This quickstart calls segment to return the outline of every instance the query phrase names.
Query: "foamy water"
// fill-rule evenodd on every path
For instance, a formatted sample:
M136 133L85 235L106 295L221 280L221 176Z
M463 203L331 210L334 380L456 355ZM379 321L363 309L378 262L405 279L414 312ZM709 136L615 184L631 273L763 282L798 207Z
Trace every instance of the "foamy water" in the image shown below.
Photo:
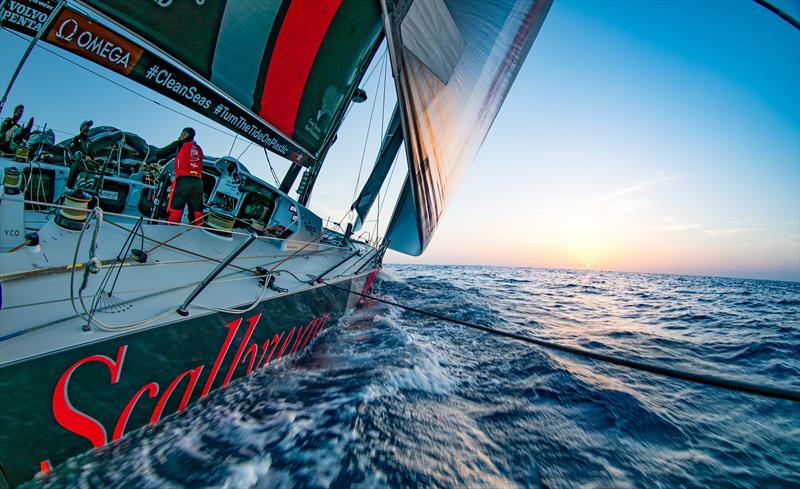
M33 482L48 487L396 487L401 486L546 487L800 487L800 411L797 404L729 392L559 354L422 317L381 304L368 304L319 337L303 357L270 365L152 428L140 430L112 445L71 459L50 477ZM751 381L800 389L800 284L719 278L507 268L393 266L382 272L373 292L392 300L466 320L573 345Z

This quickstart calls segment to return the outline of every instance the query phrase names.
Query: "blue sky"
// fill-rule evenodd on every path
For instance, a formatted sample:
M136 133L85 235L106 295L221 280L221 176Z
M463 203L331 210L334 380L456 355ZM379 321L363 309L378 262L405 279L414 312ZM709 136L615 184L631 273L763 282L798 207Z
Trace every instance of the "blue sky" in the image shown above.
M800 32L750 0L698 2L680 1L556 1L482 149L451 204L428 251L418 259L390 253L388 261L427 263L471 263L685 273L800 280ZM11 94L6 113L18 102L26 103L26 114L68 134L85 118L139 133L154 145L167 144L186 124L194 124L206 154L238 154L254 173L272 181L261 149L185 118L37 48ZM324 217L340 218L349 207L357 176L373 99L353 108L324 169L310 207ZM3 30L0 39L0 82L4 86L24 47L23 41ZM79 60L80 64L185 115L191 112L104 69ZM394 175L380 220L382 229L391 214L391 204L406 171L401 166ZM380 130L371 128L361 179L363 183L379 144ZM370 96L382 92L378 72L365 85ZM800 2L775 2L795 16L800 16ZM271 159L280 175L288 165L275 156ZM394 99L382 100L387 121ZM374 112L377 121L382 111L380 102Z

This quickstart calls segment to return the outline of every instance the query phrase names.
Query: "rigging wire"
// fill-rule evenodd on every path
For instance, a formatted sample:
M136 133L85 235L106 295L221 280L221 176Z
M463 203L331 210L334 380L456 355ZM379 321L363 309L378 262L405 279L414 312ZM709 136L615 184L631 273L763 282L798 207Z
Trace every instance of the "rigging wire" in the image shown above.
M269 153L266 148L263 148L271 173L276 183L276 187L279 188L280 184L276 173L272 165L270 160Z
M251 140L242 152L241 152L237 158L237 160L241 160L242 157L248 149L252 146L253 142Z
M383 206L387 197L389 193L389 189L395 169L397 164L397 160L400 155L400 151L398 151L395 156L386 185L386 189L383 198L379 202L379 208Z
M351 200L353 203L357 194L364 161L370 133L375 109L377 105L377 96L373 101L364 142L359 168L358 174ZM380 72L376 86L376 93L383 77L383 72Z
M229 150L228 156L231 156L233 149L238 138L238 133L234 133L234 138L232 142L231 146Z
M792 390L785 388L751 383L735 379L697 372L688 371L602 353L518 334L450 317L402 304L369 294L360 293L331 283L323 282L327 286L390 305L421 315L448 322L495 335L505 337L551 350L555 350L573 355L677 379L765 397L780 399L800 403L800 391Z

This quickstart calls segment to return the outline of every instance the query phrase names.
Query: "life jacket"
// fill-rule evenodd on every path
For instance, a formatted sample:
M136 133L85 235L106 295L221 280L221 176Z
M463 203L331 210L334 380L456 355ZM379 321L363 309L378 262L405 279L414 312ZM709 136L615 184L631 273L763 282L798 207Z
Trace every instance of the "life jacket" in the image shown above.
M183 143L175 159L175 177L189 176L201 178L203 155L202 149L196 143L187 141Z

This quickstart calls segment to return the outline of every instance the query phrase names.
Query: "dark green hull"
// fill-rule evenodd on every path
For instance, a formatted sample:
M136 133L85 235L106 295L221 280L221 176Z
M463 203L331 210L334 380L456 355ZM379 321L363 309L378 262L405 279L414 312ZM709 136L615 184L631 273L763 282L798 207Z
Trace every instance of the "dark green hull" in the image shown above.
M323 286L267 301L245 315L216 313L163 325L21 362L0 368L0 462L12 487L29 479L40 470L48 470L71 456L108 443L135 429L157 421L236 379L280 358L300 351L325 329L334 325L356 298L340 288ZM336 285L360 292L372 283L362 276Z

